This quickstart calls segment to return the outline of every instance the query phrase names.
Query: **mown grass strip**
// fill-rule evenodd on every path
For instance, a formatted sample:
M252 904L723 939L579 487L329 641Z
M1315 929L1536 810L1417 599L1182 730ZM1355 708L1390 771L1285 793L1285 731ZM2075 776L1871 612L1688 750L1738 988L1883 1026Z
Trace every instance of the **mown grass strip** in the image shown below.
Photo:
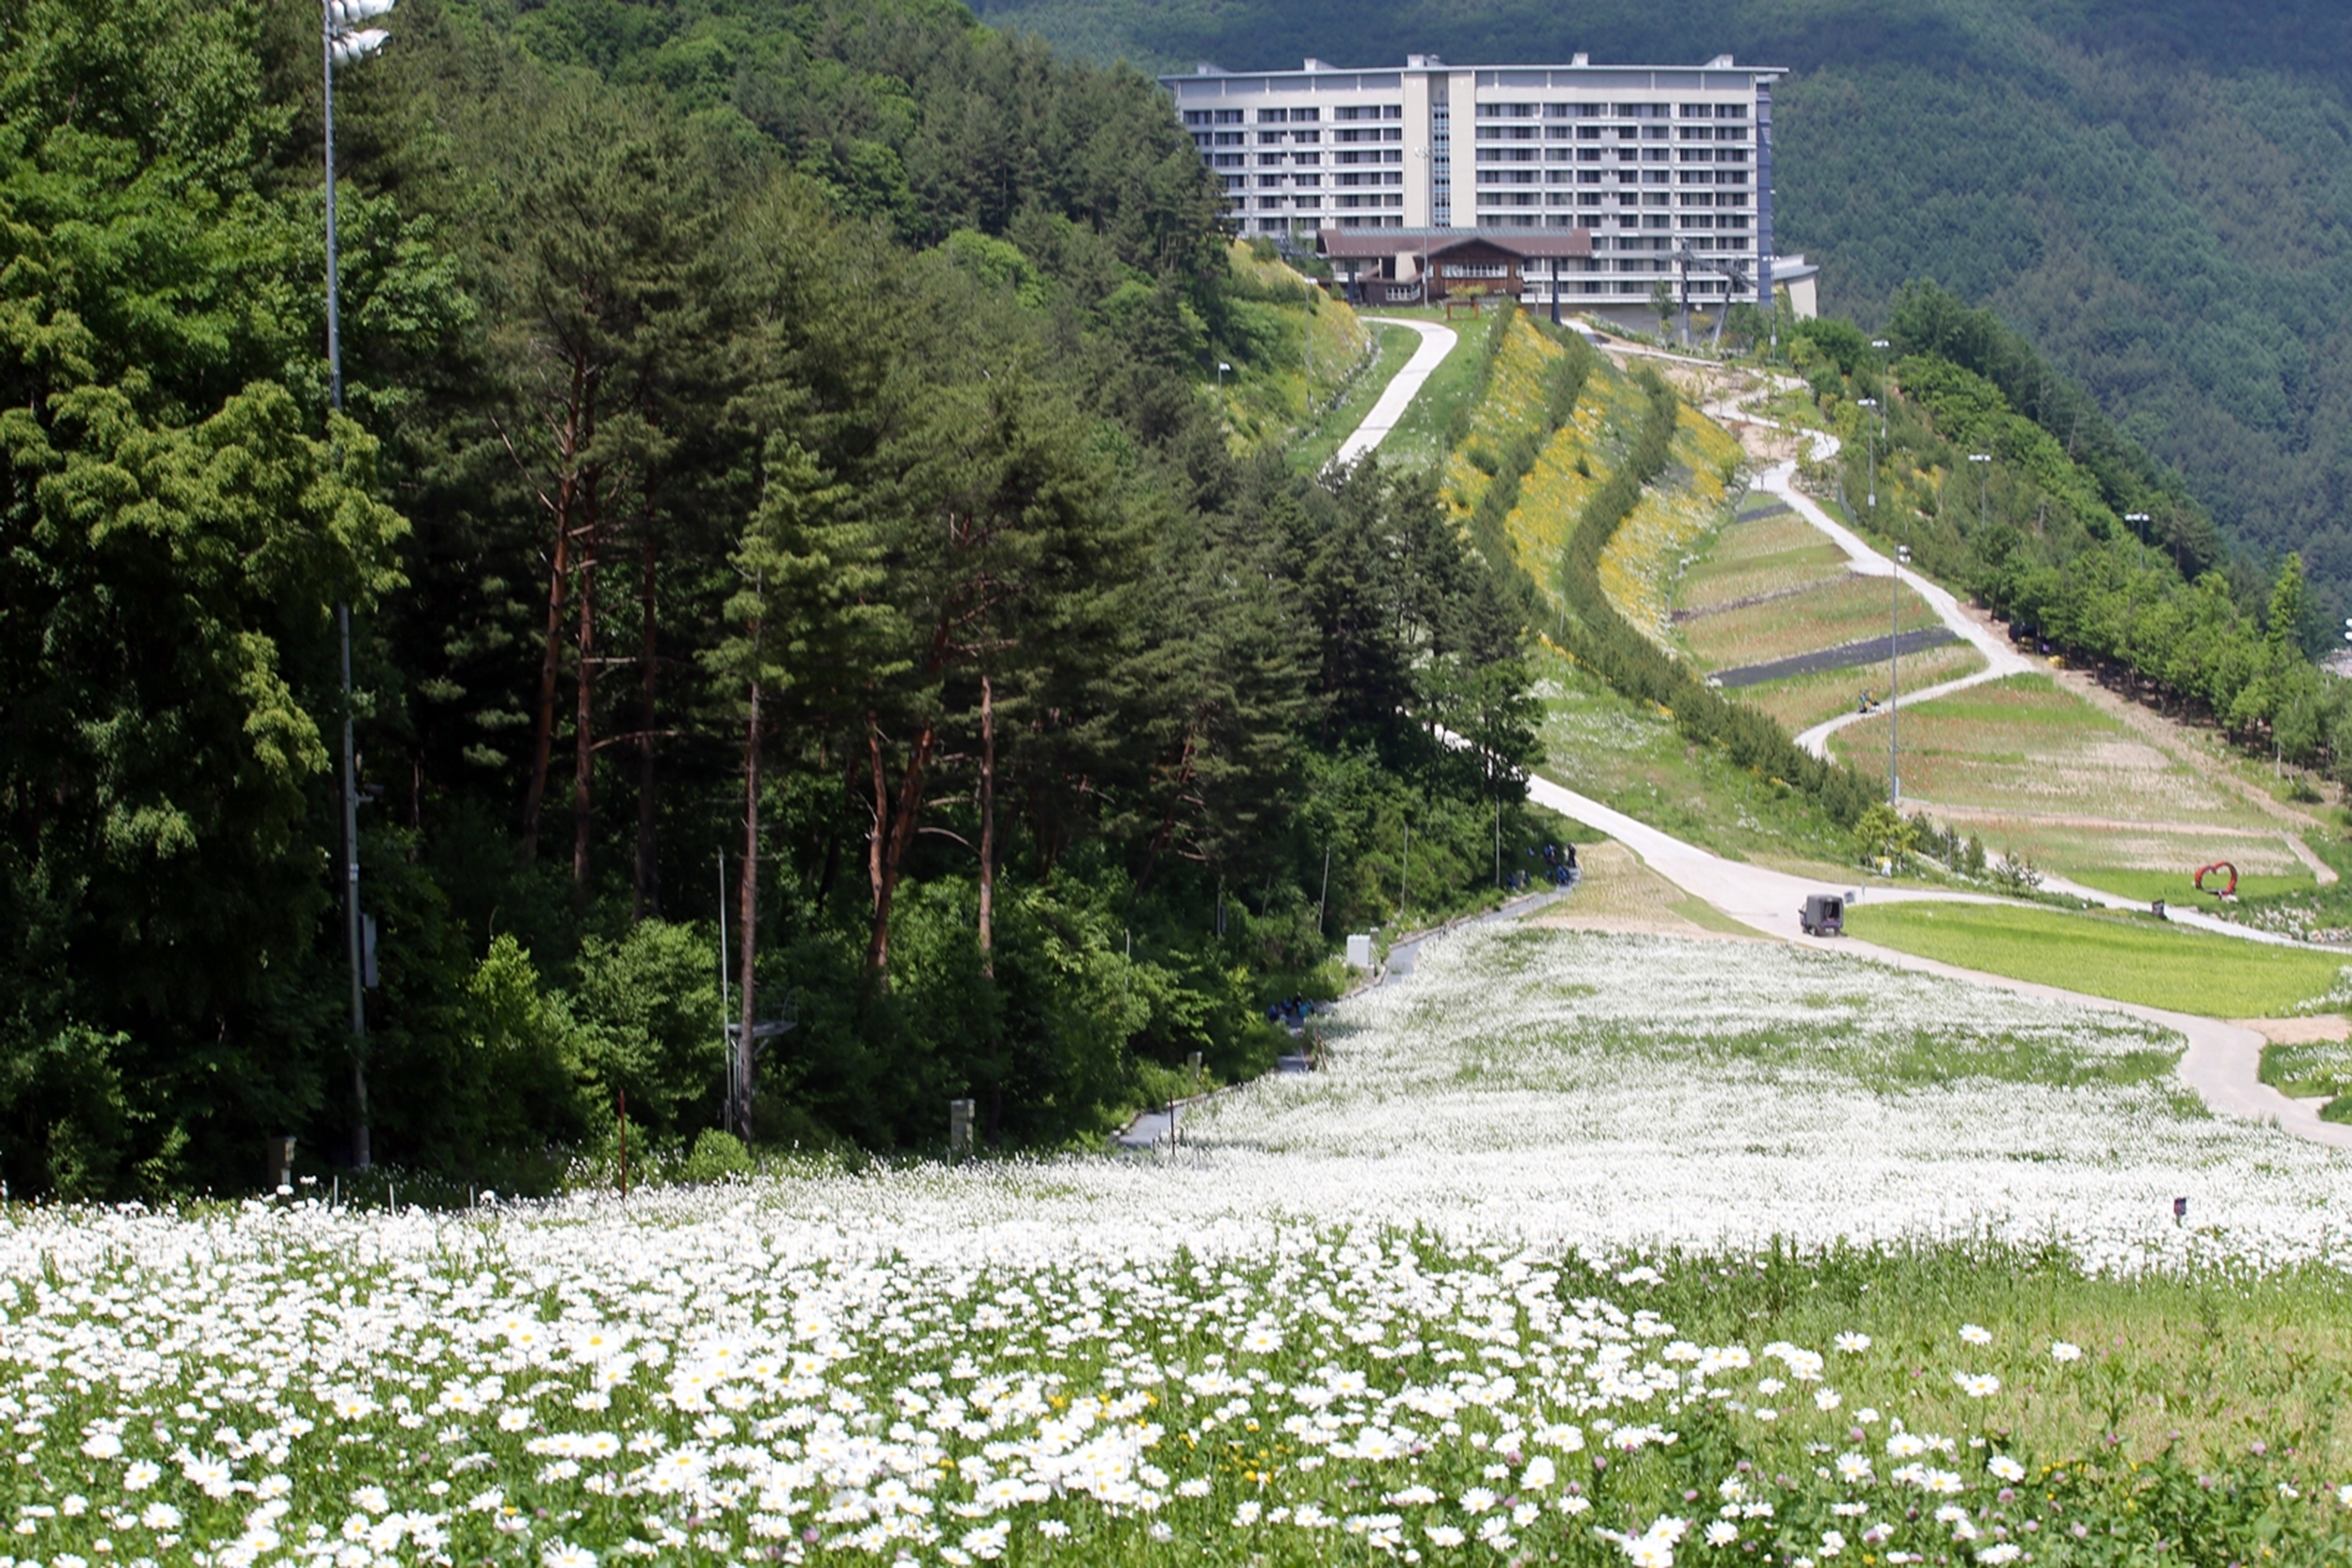
M2328 994L2345 969L2342 956L2184 930L2142 918L2000 905L1897 903L1849 907L1845 929L1857 938L1962 967L2179 1012L2226 1018L2284 1016Z

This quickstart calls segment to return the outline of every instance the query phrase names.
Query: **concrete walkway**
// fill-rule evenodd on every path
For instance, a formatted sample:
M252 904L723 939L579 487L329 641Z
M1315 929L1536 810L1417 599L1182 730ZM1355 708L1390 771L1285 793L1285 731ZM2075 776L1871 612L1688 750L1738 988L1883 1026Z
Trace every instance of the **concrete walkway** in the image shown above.
M1356 431L1343 442L1327 467L1342 468L1378 446L1394 428L1434 371L1457 345L1458 336L1451 327L1414 320L1368 316L1361 319L1374 325L1403 325L1420 334L1421 342L1404 368L1397 372Z

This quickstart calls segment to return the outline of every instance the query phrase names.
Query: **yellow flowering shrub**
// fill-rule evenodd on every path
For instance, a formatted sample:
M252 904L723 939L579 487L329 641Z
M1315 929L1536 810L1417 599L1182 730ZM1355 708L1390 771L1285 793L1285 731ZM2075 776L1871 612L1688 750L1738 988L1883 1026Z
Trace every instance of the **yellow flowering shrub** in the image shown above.
M1598 573L1604 594L1628 621L1662 647L1673 648L1669 588L1681 557L1696 540L1720 524L1726 499L1725 476L1736 469L1740 451L1736 441L1725 432L1687 404L1679 413L1671 466L1660 483L1648 488L1601 552Z

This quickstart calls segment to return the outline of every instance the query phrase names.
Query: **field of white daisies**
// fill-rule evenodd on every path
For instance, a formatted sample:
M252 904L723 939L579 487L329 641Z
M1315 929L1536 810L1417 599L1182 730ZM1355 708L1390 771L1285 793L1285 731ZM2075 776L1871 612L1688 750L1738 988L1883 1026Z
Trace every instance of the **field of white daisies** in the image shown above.
M2352 1162L2265 1129L2210 1118L2171 1079L2180 1042L2137 1022L1778 946L1486 927L1430 946L1414 978L1346 1003L1328 1030L1329 1069L1250 1085L1194 1110L1177 1148L1153 1155L799 1171L734 1184L451 1213L363 1212L290 1198L183 1210L9 1209L0 1228L0 1500L11 1527L0 1567L769 1561L1729 1564L2322 1562L2352 1555Z

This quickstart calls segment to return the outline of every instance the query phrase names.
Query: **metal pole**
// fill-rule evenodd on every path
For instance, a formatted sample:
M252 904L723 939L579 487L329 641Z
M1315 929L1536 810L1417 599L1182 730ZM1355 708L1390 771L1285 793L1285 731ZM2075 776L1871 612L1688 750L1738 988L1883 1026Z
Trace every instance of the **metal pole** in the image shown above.
M1899 546L1891 561L1890 627L1889 756L1890 806L1899 808L1899 780L1898 768L1898 734L1899 691L1899 568L1908 559L1908 550Z
M719 901L720 976L722 984L722 1028L725 1066L725 1090L723 1113L726 1128L732 1131L737 1124L735 1098L737 1080L735 1068L728 937L726 910L727 891L723 847L717 854L720 896Z
M352 1059L354 1119L352 1153L356 1169L368 1169L372 1162L366 1069L366 1026L363 985L353 686L349 604L337 603L342 714L341 772L344 919L349 986L349 1029ZM333 97L333 47L330 17L322 3L326 314L330 406L339 415L342 409Z
M1331 850L1327 844L1323 870L1321 890L1318 900L1318 934L1323 934L1325 927L1328 878Z

